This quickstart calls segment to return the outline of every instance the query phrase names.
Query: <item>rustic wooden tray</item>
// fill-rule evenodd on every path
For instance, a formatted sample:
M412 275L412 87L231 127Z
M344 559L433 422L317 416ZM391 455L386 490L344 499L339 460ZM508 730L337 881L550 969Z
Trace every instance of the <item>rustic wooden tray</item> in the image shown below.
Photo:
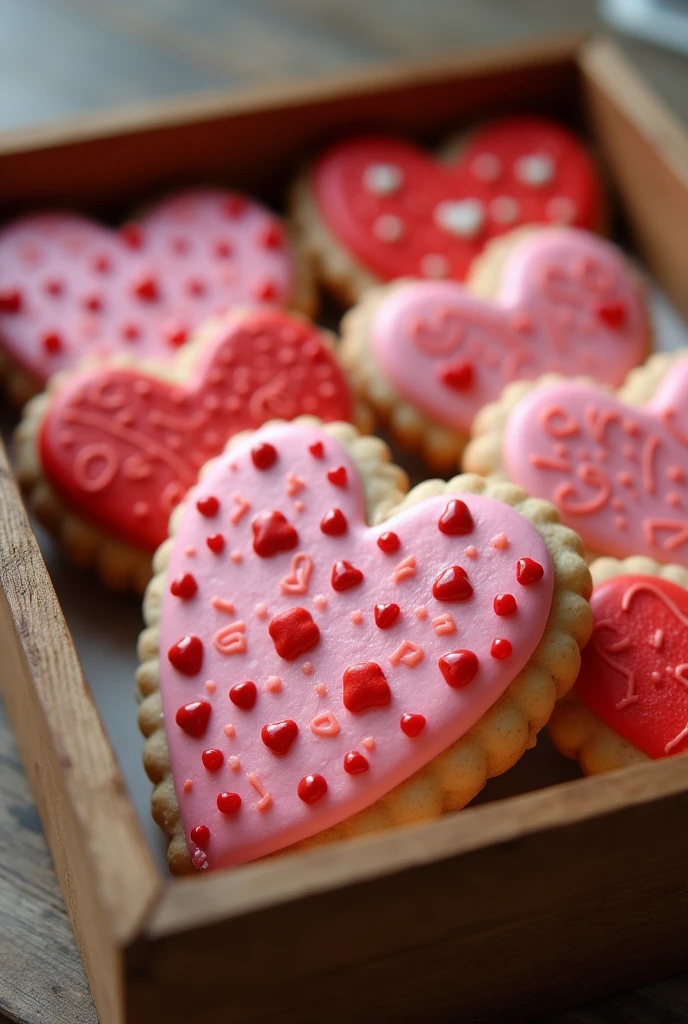
M522 1020L687 966L688 957L688 760L678 758L500 800L436 822L183 881L162 876L155 863L96 707L6 460L0 452L0 677L102 1022L235 1022L382 1019ZM179 182L215 178L275 198L304 151L331 132L364 122L431 139L449 126L510 108L537 109L585 126L596 142L637 249L667 296L688 316L688 137L608 43L567 39L492 51L452 62L421 64L235 96L170 103L0 140L0 208L7 213L43 202L70 203L107 214Z

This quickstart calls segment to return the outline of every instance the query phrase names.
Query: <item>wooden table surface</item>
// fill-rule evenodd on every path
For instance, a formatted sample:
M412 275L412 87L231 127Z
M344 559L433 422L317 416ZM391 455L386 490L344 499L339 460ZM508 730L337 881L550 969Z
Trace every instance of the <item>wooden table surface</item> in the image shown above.
M0 0L0 130L162 96L222 89L291 76L302 76L357 65L374 65L397 58L453 51L560 30L585 30L597 27L593 0L237 0ZM0 1018L35 1024L93 1024L97 1019L40 825L11 734L0 705ZM549 1024L670 1024L688 1020L688 976L679 976L549 1018ZM621 46L672 108L688 123L688 60L639 42L622 39Z

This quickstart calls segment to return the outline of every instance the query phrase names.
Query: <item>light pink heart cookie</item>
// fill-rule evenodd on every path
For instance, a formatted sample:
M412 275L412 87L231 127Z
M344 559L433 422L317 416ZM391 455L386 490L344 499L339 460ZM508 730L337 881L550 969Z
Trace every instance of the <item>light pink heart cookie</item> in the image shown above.
M56 372L73 368L83 357L128 351L137 357L169 358L201 322L238 304L295 304L295 272L281 221L258 203L235 193L217 190L196 190L176 194L151 208L141 219L114 231L73 213L40 213L14 221L0 231L0 350L38 387Z
M498 700L529 661L545 630L552 602L555 569L547 544L534 525L514 508L490 497L464 492L458 502L445 492L408 507L377 527L366 526L363 488L357 467L344 446L322 429L298 423L264 428L214 462L187 500L169 554L159 620L159 681L170 762L185 835L197 867L227 865L260 857L322 831L371 805L461 738ZM238 503L247 511L240 518L231 514ZM214 540L219 533L226 541L221 550Z

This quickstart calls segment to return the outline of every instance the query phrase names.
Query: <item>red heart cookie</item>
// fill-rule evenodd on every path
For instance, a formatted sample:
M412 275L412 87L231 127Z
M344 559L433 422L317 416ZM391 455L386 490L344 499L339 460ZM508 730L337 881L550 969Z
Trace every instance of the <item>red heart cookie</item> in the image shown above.
M616 576L595 587L591 601L595 624L592 639L583 653L581 671L574 691L599 719L651 758L659 758L688 751L688 592L680 586L655 576Z
M142 219L114 231L77 215L62 213L37 214L13 222L0 231L0 348L35 381L42 385L55 371L73 368L85 355L103 355L128 350L137 357L170 358L195 328L210 316L221 314L236 304L290 304L294 290L293 266L280 220L254 201L232 192L200 190L180 193L156 205Z
M229 437L239 430L258 427L270 418L289 418L311 413L327 420L349 420L352 412L347 382L321 332L303 319L280 311L257 310L229 314L202 346L191 381L183 385L128 367L98 367L76 372L52 394L40 428L39 447L43 473L52 488L82 517L137 548L152 552L165 539L170 511L194 482L201 465L221 450ZM223 525L211 504L202 509L216 546L222 546ZM238 521L246 511L239 500L231 510L231 521Z
M396 138L380 136L354 137L331 147L318 158L309 177L319 215L339 243L382 282L405 276L464 280L472 262L488 241L520 225L563 223L595 230L601 221L601 198L597 173L585 148L569 131L552 122L532 116L500 120L474 133L459 158L452 164L440 163L415 146Z

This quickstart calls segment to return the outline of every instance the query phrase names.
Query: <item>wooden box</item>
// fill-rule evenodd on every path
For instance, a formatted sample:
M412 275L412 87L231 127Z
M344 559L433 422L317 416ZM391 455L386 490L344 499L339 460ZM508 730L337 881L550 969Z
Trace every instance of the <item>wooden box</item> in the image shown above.
M466 810L445 820L183 881L161 876L145 840L6 461L0 461L0 677L103 1024L119 1022L217 1022L395 1020L517 1021L686 967L688 952L688 759L678 758L553 787ZM275 199L308 147L331 133L363 122L433 140L442 129L516 107L550 112L588 129L607 167L615 196L638 251L669 298L688 315L688 136L604 40L568 39L481 53L461 60L426 63L225 97L189 100L4 138L0 143L0 204L3 214L51 201L110 213L172 184L202 179L219 179Z

